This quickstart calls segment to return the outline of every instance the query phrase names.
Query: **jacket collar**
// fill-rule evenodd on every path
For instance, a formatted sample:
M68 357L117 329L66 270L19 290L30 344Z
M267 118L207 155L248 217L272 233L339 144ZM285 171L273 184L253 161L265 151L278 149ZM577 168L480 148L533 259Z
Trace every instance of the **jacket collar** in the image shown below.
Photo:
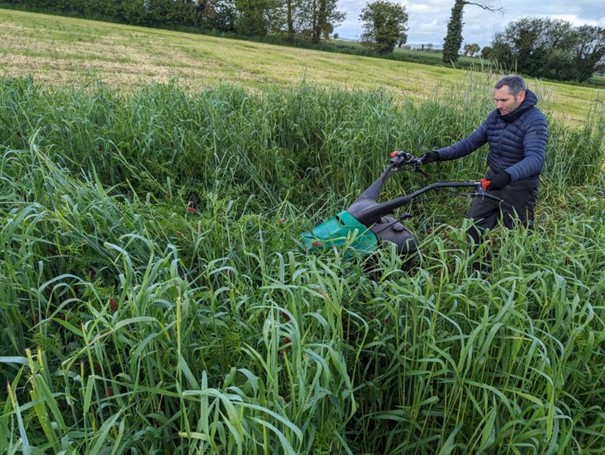
M516 109L512 112L502 116L496 108L497 116L505 122L509 123L513 121L523 114L523 113L532 108L537 104L538 99L535 93L528 89L527 88L525 99L521 105Z

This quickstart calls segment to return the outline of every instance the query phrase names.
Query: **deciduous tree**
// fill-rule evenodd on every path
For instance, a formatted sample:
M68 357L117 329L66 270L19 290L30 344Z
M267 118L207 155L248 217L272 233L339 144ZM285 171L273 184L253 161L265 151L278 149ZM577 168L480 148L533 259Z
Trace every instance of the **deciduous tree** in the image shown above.
M235 23L235 29L238 34L245 36L263 36L267 34L269 27L269 19L274 4L273 0L235 0L235 7L237 11Z
M332 30L346 18L346 13L338 10L337 0L304 0L300 2L298 13L298 20L295 20L300 26L302 34L308 37L313 43L318 43L328 30Z
M587 80L594 75L597 70L605 64L605 28L594 26L585 25L580 27L576 31L576 44L574 48L574 62L577 73L575 78L579 83Z
M366 5L361 12L360 19L362 23L363 32L361 36L361 44L381 53L392 53L396 45L401 46L407 42L407 30L408 15L406 11L405 6L385 0L377 0Z
M466 56L472 57L481 50L480 46L476 43L466 43L463 49L465 57Z
M490 58L503 67L513 69L531 76L551 78L557 80L572 80L583 82L590 78L605 61L605 28L586 25L574 28L570 22L546 18L524 18L508 25L504 31L495 35L492 43L493 51Z

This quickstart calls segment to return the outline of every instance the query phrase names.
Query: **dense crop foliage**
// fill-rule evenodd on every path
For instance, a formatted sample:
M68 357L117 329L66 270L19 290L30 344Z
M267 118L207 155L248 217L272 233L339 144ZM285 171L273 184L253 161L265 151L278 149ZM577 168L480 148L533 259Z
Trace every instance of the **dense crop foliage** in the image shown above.
M442 196L414 204L412 224L421 237L420 254L412 271L402 271L402 259L385 250L371 263L347 262L339 251L307 256L297 247L297 234L343 207L378 174L392 148L418 152L449 143L470 131L491 107L482 95L486 75L470 75L445 105L435 101L399 103L382 92L354 92L301 86L253 92L229 86L195 93L170 85L150 85L120 95L103 86L52 90L26 79L0 81L0 179L0 377L7 386L0 394L0 452L15 453L443 453L601 453L605 444L605 235L603 107L598 104L578 129L553 121L536 230L494 231L481 252L494 264L488 277L472 274L464 236L466 199ZM485 158L480 152L466 159L429 169L429 179L465 179L481 175ZM402 176L388 190L395 193L422 184L422 176Z

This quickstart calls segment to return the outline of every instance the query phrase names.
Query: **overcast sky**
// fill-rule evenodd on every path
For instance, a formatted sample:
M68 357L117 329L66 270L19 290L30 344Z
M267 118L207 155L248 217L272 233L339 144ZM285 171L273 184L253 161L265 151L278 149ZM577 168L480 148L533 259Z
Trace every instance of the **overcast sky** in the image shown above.
M605 27L605 0L549 0L545 1L527 0L488 0L484 2L479 0L475 2L485 4L495 8L502 8L503 12L490 12L470 4L464 7L463 43L476 43L483 47L490 44L495 33L504 31L508 24L524 17L561 19L570 22L576 26L587 24ZM405 6L408 16L408 45L433 43L437 48L442 46L454 0L389 0ZM372 0L338 0L338 9L347 13L345 21L333 31L342 38L359 39L362 32L359 18L361 11Z

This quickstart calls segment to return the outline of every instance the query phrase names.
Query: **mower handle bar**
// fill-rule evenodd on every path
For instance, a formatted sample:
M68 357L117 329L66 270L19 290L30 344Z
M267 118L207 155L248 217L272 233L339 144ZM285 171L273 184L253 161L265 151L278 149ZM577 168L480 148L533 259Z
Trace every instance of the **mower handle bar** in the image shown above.
M395 173L405 166L414 166L417 171L422 163L421 158L414 157L412 154L405 152L393 152L391 155L391 162L380 177L347 209L358 221L367 226L370 226L383 216L393 213L397 209L413 200L415 198L429 191L445 188L461 188L459 187L475 188L475 192L470 195L473 197L480 197L500 201L500 199L485 191L490 182L482 178L480 181L460 181L438 182L432 183L409 194L398 197L381 203L375 202L382 186L391 174Z
M390 154L391 158L389 165L381 177L382 183L391 176L390 175L400 170L406 166L413 166L415 171L418 171L422 173L426 176L420 169L420 166L424 164L422 158L423 157L416 157L409 152L399 151L394 151ZM476 196L485 197L496 200L500 200L500 199L486 192L491 182L492 181L482 177L478 182L474 182L470 185L466 184L472 182L466 182L462 185L453 185L454 182L445 182L447 187L464 186L476 186L478 191L470 196Z
M447 182L435 182L406 195L400 196L384 202L371 204L353 204L347 209L358 221L367 226L370 226L382 217L392 213L397 209L407 204L419 196L430 191L446 188L459 188L463 187L472 188L476 190L469 196L474 197L488 198L497 201L501 201L501 199L485 191L482 182L478 181L451 181Z

